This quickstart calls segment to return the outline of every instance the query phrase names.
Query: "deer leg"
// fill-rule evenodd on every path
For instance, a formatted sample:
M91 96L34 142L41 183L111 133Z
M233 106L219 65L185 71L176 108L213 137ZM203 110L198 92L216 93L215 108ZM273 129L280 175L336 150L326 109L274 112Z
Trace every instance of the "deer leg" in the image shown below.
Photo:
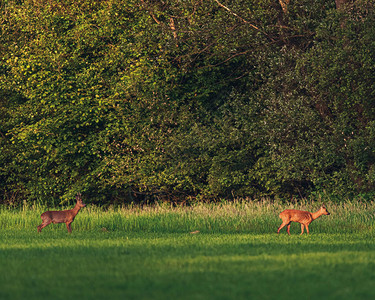
M304 232L304 224L301 223L301 236Z
M289 222L287 226L287 232L289 236L290 234L290 230L291 222Z
M305 224L307 234L309 234L308 224Z
M51 224L52 220L44 221L43 219L42 223L43 224L40 224L37 228L39 233L40 232L41 232L42 229L50 224Z
M72 231L71 227L71 223L66 223L66 226L69 233L73 232Z
M283 222L278 229L277 233L279 234L280 230L289 223L285 222Z

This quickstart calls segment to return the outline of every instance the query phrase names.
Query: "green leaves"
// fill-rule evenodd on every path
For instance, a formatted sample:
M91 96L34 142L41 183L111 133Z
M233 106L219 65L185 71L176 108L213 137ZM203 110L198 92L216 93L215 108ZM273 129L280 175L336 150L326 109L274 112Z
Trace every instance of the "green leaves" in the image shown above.
M369 137L374 137L374 20L373 9L359 3L349 16L333 11L334 3L298 1L288 4L288 14L283 13L277 1L234 1L225 9L214 1L195 1L171 2L107 0L94 2L84 0L79 2L65 1L52 2L10 1L1 6L0 35L0 195L13 193L32 201L65 201L77 191L87 194L93 202L107 202L116 199L147 201L151 199L204 198L243 196L288 197L326 190L332 193L370 193L374 188L374 144Z

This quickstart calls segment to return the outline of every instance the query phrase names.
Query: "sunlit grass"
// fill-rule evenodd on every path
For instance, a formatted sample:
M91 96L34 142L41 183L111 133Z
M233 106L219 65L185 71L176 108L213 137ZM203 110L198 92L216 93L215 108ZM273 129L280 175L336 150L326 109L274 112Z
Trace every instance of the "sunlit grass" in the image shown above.
M309 236L241 233L202 233L194 235L187 233L150 233L115 231L111 232L93 231L77 231L70 235L62 231L53 230L45 234L38 234L29 230L20 230L10 231L0 230L2 237L0 244L0 268L7 271L0 273L0 299L40 299L44 297L58 299L157 299L298 299L302 297L309 299L372 299L374 295L375 240L368 235L356 233L352 234L324 233Z
M374 203L346 202L342 204L325 203L332 215L320 217L310 225L310 235L299 236L300 229L298 225L293 226L289 237L284 230L279 236L276 231L281 222L277 215L284 209L293 208L316 211L321 203L305 201L286 204L278 202L239 200L239 201L176 207L164 204L141 207L133 206L104 209L90 205L81 210L72 225L73 233L68 234L64 224L49 225L38 235L36 228L41 222L40 215L46 208L38 206L26 206L20 209L0 208L0 299L40 299L44 298L63 299L255 299L313 299L371 299L375 297L375 258Z
M166 204L157 204L150 206L134 206L114 207L104 210L98 206L89 205L81 210L77 216L72 226L74 231L81 230L101 230L114 231L119 230L133 232L160 232L181 233L195 231L210 233L250 232L255 233L274 233L281 222L278 216L281 211L288 208L307 210L312 212L318 210L320 203L316 202L303 201L285 204L280 202L242 200L212 204L201 203L190 206L182 206L172 207ZM312 223L311 228L311 233L323 232L327 233L348 232L352 233L364 230L372 230L375 218L375 202L353 202L337 203L329 202L325 204L332 215L323 216ZM34 228L41 223L40 214L47 209L40 206L26 206L17 210L2 207L0 211L0 229L29 229ZM65 230L65 225L50 225L42 231ZM299 226L293 223L292 232L299 232ZM55 208L60 210L70 208L71 207Z

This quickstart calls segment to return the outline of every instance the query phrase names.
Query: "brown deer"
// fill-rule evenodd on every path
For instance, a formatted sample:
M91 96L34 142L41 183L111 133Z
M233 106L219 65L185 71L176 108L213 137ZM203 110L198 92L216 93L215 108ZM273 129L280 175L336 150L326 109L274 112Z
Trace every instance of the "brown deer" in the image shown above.
M58 211L47 211L42 214L41 213L42 224L40 224L37 228L40 233L42 229L48 225L52 223L56 224L57 223L65 223L68 231L70 233L72 232L71 225L71 224L81 208L86 206L82 201L80 192L78 193L76 197L77 202L74 208L70 210Z
M278 229L277 233L279 234L280 230L285 226L287 226L287 232L290 236L290 226L291 222L297 222L301 224L301 236L304 232L304 226L306 229L308 235L309 231L308 227L310 223L319 217L323 215L330 215L330 214L327 210L324 204L323 204L317 212L313 213L311 213L307 211L305 211L290 209L285 210L278 215L282 219L282 223Z

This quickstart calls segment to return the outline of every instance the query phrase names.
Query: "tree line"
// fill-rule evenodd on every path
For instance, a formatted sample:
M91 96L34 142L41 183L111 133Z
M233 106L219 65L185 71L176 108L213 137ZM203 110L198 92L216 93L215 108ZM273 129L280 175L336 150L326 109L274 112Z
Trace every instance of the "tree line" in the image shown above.
M248 197L290 198L326 195L340 199L344 197L373 198L375 190L375 26L374 0L294 0L209 0L139 0L77 0L5 0L0 5L0 202L11 205L25 201L53 204L70 200L80 191L94 203L161 201L183 202Z

